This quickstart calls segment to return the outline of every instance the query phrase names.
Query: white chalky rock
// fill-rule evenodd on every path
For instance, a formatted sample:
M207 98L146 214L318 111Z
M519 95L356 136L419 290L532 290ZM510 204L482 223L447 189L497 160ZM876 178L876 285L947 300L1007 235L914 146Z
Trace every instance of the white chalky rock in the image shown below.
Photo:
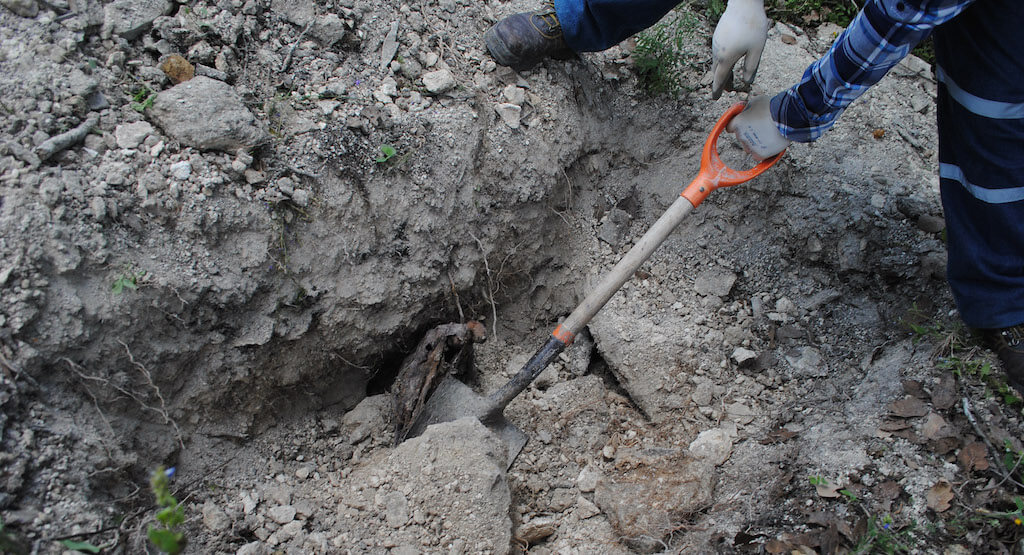
M140 121L118 125L115 129L114 135L118 148L131 149L137 148L145 139L149 134L153 133L154 129L152 125L145 121Z
M435 71L424 74L422 78L424 85L428 92L435 94L442 94L449 91L455 87L456 83L454 76L449 70L445 69Z
M731 436L724 430L719 428L701 432L689 445L689 450L694 457L704 459L717 466L723 463L728 459L733 447Z
M522 109L520 106L509 103L500 103L495 105L495 110L501 118L503 122L511 128L516 129L520 127L520 121Z

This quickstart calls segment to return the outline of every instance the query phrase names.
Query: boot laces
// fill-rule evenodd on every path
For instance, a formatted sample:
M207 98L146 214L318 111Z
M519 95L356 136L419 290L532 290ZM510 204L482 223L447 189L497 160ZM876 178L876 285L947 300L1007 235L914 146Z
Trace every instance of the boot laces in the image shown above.
M540 8L533 14L547 29L540 30L546 35L555 34L560 30L560 23L557 18L553 0L547 0L542 2Z

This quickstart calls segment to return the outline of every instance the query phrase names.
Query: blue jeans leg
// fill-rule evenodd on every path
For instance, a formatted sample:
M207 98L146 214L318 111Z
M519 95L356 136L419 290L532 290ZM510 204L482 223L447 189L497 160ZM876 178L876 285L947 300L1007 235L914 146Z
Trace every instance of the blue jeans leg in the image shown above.
M561 25L566 42L570 48L577 52L594 52L604 50L653 25L678 4L680 0L555 0L555 11Z

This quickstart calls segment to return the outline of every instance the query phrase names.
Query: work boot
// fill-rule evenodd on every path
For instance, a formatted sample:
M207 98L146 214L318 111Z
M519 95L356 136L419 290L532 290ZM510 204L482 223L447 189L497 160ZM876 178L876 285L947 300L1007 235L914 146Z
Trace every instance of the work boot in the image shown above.
M985 334L992 348L997 354L1007 378L1008 383L1020 394L1024 397L1024 324L997 330L990 330Z
M549 0L542 3L541 8L533 12L518 13L504 18L484 33L484 42L489 52L499 64L518 70L530 69L546 58L569 59L573 57L574 53L565 42L560 24L555 13L553 1Z

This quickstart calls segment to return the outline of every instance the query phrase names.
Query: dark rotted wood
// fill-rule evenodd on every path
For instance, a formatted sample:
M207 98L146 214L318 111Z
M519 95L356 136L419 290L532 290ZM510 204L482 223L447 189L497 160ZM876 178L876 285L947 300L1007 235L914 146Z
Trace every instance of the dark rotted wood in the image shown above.
M472 321L465 324L450 323L438 326L427 332L413 351L404 360L392 387L392 394L394 418L394 441L396 445L404 440L431 393L444 376L450 373L462 373L472 366L472 345L486 340L486 330L481 322Z

